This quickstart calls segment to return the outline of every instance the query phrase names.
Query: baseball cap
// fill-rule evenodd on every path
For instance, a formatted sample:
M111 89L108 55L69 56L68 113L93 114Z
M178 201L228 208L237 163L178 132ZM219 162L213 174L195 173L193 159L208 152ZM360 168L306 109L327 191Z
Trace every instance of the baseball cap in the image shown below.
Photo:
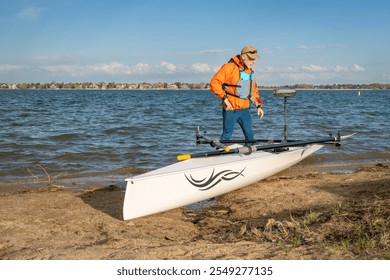
M259 58L259 54L257 52L256 48L252 46L246 46L242 49L241 54L242 56L242 54L246 54L248 55L250 59L255 59Z

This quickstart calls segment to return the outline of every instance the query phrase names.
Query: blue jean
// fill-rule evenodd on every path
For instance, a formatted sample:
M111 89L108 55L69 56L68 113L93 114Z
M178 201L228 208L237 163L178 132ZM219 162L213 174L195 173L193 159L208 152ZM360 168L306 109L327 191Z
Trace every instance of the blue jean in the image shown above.
M252 120L249 109L232 110L228 110L222 109L223 121L223 131L220 140L229 140L232 136L234 129L235 123L238 122L243 132L246 141L254 141L254 134L252 126Z

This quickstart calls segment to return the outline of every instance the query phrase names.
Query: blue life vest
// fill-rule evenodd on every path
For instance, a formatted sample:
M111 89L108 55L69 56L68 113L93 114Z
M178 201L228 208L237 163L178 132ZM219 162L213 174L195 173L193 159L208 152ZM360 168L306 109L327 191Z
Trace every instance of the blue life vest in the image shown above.
M236 85L235 91L235 95L242 99L249 98L252 94L252 85L254 78L254 72L253 72L250 74L240 69L240 76L239 80Z
M234 96L238 98L245 99L251 99L252 95L253 82L255 78L255 75L253 69L251 74L248 73L241 69L234 60L230 60L229 63L234 63L239 68L240 76L239 80L238 81L235 85L224 83L223 82L222 86L226 94L229 95ZM228 92L228 87L235 87L235 89L234 94Z

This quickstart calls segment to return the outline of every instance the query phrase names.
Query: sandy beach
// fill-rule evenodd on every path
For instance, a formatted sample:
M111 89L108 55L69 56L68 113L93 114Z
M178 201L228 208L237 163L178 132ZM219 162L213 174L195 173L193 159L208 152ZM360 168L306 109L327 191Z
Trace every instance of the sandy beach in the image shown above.
M185 208L176 209L163 213L123 222L122 211L124 194L122 186L91 187L77 191L49 183L34 188L21 184L15 189L4 184L0 186L0 259L7 260L53 259L68 260L87 259L91 260L130 259L266 259L274 260L339 259L390 259L390 169L389 164L378 164L358 167L352 172L324 172L300 166L295 167L252 185L217 198L208 204L191 209Z

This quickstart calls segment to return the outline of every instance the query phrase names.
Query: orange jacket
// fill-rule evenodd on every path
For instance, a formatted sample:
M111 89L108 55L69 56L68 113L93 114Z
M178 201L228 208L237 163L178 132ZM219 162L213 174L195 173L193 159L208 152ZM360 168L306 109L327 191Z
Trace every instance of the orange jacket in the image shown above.
M235 87L226 87L229 93L228 96L222 86L224 83L232 85L236 85L239 81L240 75L239 67L249 74L253 74L253 70L246 68L243 62L239 58L239 56L236 56L231 59L235 62L231 62L224 64L211 80L210 84L210 88L218 97L222 99L226 96L234 109L244 109L250 107L250 103L248 98L243 99L234 96ZM259 95L256 80L253 81L252 88L252 96L251 100L254 104L257 107L262 105L262 101Z

